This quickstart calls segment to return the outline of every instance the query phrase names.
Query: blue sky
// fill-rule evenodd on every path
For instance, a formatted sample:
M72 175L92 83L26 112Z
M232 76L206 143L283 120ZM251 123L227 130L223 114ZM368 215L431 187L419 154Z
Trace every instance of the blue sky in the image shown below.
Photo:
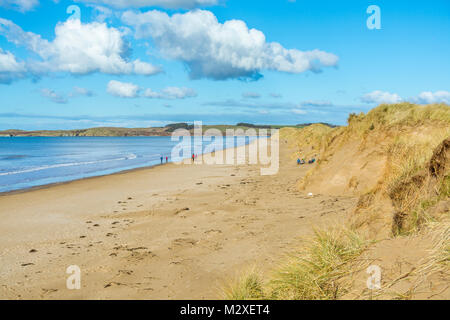
M373 1L205 0L80 0L76 1L0 0L0 129L66 129L107 126L147 127L182 121L200 121L211 124L246 122L262 124L294 124L321 121L344 125L350 112L366 112L378 104L408 101L424 104L437 102L450 103L450 2L446 0L420 1ZM378 5L381 15L381 29L368 29L366 21L372 15L365 12L370 5ZM75 4L80 10L80 20L67 13L67 8Z

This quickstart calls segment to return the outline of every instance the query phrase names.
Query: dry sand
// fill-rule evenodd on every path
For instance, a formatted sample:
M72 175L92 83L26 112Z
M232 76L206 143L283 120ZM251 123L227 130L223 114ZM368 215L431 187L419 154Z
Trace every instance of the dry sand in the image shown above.
M300 237L310 234L314 227L321 227L343 221L355 204L356 198L317 195L310 197L298 191L295 184L312 166L297 167L286 144L280 143L280 172L274 176L260 176L260 166L250 165L233 166L183 165L171 164L101 177L91 178L20 193L0 195L0 298L5 299L210 299L221 298L220 286L255 264L267 271L298 244ZM71 264L81 267L81 290L66 289L67 269Z

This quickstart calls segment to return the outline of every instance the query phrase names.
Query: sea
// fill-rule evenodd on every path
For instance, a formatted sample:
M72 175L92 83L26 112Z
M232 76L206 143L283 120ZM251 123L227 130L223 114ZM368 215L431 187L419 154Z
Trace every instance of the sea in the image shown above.
M189 158L196 149L197 154L243 145L249 143L258 137L233 138L222 138L210 137L204 139L191 137L173 141L170 137L0 137L0 192L5 192L70 181L91 177L111 174L132 169L162 164L160 158L169 158L169 162L177 162L185 158Z

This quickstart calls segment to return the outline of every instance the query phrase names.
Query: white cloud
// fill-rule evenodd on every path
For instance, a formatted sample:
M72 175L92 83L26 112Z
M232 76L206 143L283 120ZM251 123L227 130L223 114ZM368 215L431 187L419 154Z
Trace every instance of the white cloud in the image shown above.
M182 87L184 88L174 87L167 87L160 92L156 92L151 89L146 89L144 93L144 97L155 99L183 99L197 96L197 94L194 89Z
M384 103L398 103L404 101L409 101L413 103L422 104L443 103L450 104L450 92L446 91L441 91L431 92L429 91L420 93L418 96L403 100L398 94L386 92L378 91L374 91L361 97L361 101L367 103L375 103L379 104Z
M182 61L189 67L191 79L208 78L219 80L231 78L248 78L259 79L261 70L271 70L292 73L300 73L310 70L318 73L322 67L336 66L339 58L333 54L318 50L302 51L295 49L286 49L280 44L276 42L267 42L264 33L255 29L249 29L243 20L230 20L220 24L212 12L203 10L190 11L183 14L175 14L171 16L164 12L153 10L145 13L125 12L122 16L122 20L127 24L135 28L135 37L140 38L152 38L154 42L160 49L164 57Z
M97 72L116 75L121 74L133 74L152 75L158 73L160 69L148 63L139 60L129 61L130 46L123 38L123 34L118 29L108 26L104 23L94 22L83 25L79 20L71 19L59 24L55 27L55 37L54 41L49 41L34 33L23 31L19 26L8 20L0 18L0 33L6 36L9 41L19 45L23 45L40 56L43 60L28 66L35 72L61 71L76 74L86 74Z
M13 54L8 51L4 51L1 47L0 50L0 73L5 72L23 72L26 70L23 62L18 62Z
M420 93L417 97L411 99L413 103L414 102L420 104L444 103L449 104L450 104L450 92L446 91L438 91L436 92L424 92Z
M368 93L361 97L361 101L365 103L370 103L368 104L374 103L378 104L385 103L391 104L396 103L398 103L402 101L402 99L398 94L381 91L377 90L370 93Z
M90 90L85 88L75 86L72 91L68 94L60 93L48 88L41 89L41 95L47 98L56 103L63 104L68 103L70 98L83 97L81 96L88 97L93 97L94 93Z
M137 85L133 83L122 82L113 80L108 83L107 92L115 96L125 98L135 98L140 96L151 99L165 99L170 100L192 98L190 97L195 97L198 95L194 89L182 87L168 87L160 91L154 91L149 88L145 90L142 94L139 94L142 88Z
M0 0L0 7L11 8L18 11L25 12L33 9L39 4L39 0Z
M16 58L13 54L8 51L4 51L1 47L0 49L0 83L9 83L18 78L23 77L26 70L24 62L18 62Z
M169 9L191 9L197 7L202 7L214 5L218 4L218 0L77 0L81 2L96 3L107 5L119 8L132 8L155 7L159 7Z
M51 89L45 88L41 90L42 97L43 96L47 98L56 103L61 104L66 104L68 101L66 97L65 98L63 94L58 93Z
M138 96L139 88L140 87L132 83L120 82L115 80L111 80L108 84L107 88L107 92L114 96L125 98L134 98Z

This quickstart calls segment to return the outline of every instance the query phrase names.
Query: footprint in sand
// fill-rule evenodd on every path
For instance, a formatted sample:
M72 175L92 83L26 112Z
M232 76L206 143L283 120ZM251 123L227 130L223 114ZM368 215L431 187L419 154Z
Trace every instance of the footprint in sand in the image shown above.
M104 288L108 288L112 286L120 286L125 285L125 284L117 282L111 282L107 283L105 286L104 284Z
M179 209L174 212L174 215L177 215L183 212L188 211L191 209L187 207L185 208Z
M119 270L117 275L132 275L134 272L131 270Z
M41 295L45 295L57 292L59 290L55 289L48 289L42 288L43 294Z
M178 239L174 239L176 240L172 241L172 245L180 247L180 246L182 247L191 246L195 246L198 242L197 240L190 238L180 238Z
M208 234L219 234L223 232L221 230L211 229L212 230L208 230L203 233L210 235Z
M142 261L142 260L156 257L156 254L152 253L154 252L148 251L143 252L141 251L133 251L132 254L127 257L127 261L132 262L137 262Z

